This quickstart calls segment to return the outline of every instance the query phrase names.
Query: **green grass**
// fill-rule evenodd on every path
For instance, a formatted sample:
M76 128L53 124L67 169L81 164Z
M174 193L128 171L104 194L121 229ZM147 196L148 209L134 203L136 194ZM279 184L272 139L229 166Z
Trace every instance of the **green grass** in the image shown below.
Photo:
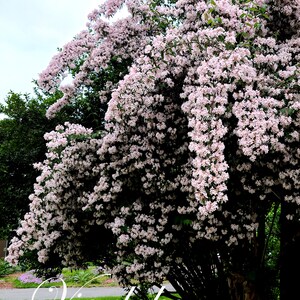
M126 298L124 297L112 296L108 296L106 297L100 297L84 298L80 298L80 300L123 300ZM72 298L66 298L66 300L70 300Z
M80 300L124 300L126 296L107 296L105 297L100 297L84 298L80 298ZM164 296L162 296L158 298L160 299L158 300L170 300L170 298ZM149 296L149 300L151 299L151 300L155 298L155 295L154 295L150 298ZM128 299L132 300L130 299L134 300L134 298L133 296ZM66 298L66 300L70 300L72 298Z
M96 297L90 298L80 298L80 300L119 300L123 299L122 300L126 298L124 298L115 296L111 296L109 297L98 297L94 298ZM66 298L66 300L70 300L72 298Z
M90 287L95 287L99 286L104 287L109 287L118 286L117 281L113 279L108 276L103 276L99 277L93 273L94 267L91 267L86 270L78 270L72 271L68 269L64 269L62 273L63 275L63 279L68 287L83 287L81 286ZM19 280L18 278L20 274L14 276L12 275L3 277L4 280L13 284L14 288L35 288L39 286L39 284L30 282L31 283L25 283ZM62 286L62 282L55 282L51 283L44 283L42 287L58 287Z
M14 288L37 288L38 286L38 284L34 283L23 283L18 280L19 279L15 279L12 281ZM59 287L63 285L58 283L53 283L49 284L47 283L42 285L43 288L55 287Z

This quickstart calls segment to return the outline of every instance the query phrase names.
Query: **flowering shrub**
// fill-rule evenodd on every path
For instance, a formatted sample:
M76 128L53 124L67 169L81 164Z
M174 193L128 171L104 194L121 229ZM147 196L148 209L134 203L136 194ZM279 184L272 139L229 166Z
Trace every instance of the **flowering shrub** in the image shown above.
M40 278L35 275L34 270L31 270L27 272L22 274L18 277L18 280L23 283L34 283L39 284L43 282L43 279ZM49 282L60 282L60 280L58 279L53 279L55 278L51 279L50 278ZM60 277L61 279L61 276Z
M18 280L22 282L23 283L35 283L39 284L42 283L43 280L40 278L38 278L35 276L33 271L29 271L25 273L24 273L18 277Z
M2 258L0 260L0 277L13 273L15 271L17 270L6 261Z
M97 96L106 113L99 113L103 127L100 133L76 124L65 123L46 135L48 151L46 160L36 165L41 172L31 196L30 212L26 214L9 249L8 261L16 264L25 252L37 253L38 262L47 266L62 264L75 267L88 258L109 258L108 265L123 285L128 285L133 278L146 285L157 284L168 278L184 299L221 299L238 299L240 293L266 293L264 287L258 291L252 287L265 281L264 257L267 245L264 229L265 219L274 202L283 205L282 218L297 227L299 216L299 124L299 61L300 45L299 28L300 6L299 1L232 0L128 1L107 0L100 8L89 15L88 29L80 34L57 54L40 76L39 86L49 93L59 88L65 95L48 109L48 118L82 95L89 102L89 95ZM111 17L122 5L126 5L130 16L111 24L101 17ZM67 71L75 75L71 86L60 85ZM115 62L124 62L129 69L120 76ZM281 26L276 26L279 18Z

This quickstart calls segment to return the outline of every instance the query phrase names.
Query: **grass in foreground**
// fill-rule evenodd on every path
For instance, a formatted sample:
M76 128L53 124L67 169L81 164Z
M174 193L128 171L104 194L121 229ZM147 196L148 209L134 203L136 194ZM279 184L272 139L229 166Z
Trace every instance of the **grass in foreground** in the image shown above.
M63 277L62 277L68 287L83 287L81 286L90 287L109 287L118 286L118 282L109 276L101 276L95 275L94 268L92 267L86 270L80 270L72 271L68 269L64 269L62 273ZM4 277L3 279L7 282L11 282L14 288L37 288L41 284L34 281L36 280L32 280L30 272L25 272L27 273L21 275L20 273L12 274ZM61 287L63 282L59 281L57 282L45 283L41 286L44 288L53 287Z
M80 300L119 300L123 299L122 300L126 298L124 298L115 296L111 296L109 297L104 297L88 298L80 298ZM66 300L71 300L71 298L66 298Z
M126 296L107 296L105 297L100 297L84 298L80 298L80 300L124 300ZM164 296L160 296L159 299L160 300L170 300L170 298ZM149 300L153 300L155 297L155 295L151 295L153 296L149 296ZM137 298L133 296L128 299L132 300L137 300ZM71 300L71 298L66 298L66 300ZM178 296L177 294L176 296ZM180 299L179 297L178 299Z

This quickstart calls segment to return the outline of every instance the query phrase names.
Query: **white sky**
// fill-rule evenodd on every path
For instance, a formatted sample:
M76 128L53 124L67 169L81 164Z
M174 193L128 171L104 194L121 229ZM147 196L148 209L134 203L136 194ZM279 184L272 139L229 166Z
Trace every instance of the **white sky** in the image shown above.
M0 89L0 103L6 98L7 93L11 90L18 93L32 93L33 79L37 79L40 72L46 68L53 55L57 53L57 48L62 46L69 41L79 32L84 29L87 22L87 15L95 8L104 1L102 0L0 0Z

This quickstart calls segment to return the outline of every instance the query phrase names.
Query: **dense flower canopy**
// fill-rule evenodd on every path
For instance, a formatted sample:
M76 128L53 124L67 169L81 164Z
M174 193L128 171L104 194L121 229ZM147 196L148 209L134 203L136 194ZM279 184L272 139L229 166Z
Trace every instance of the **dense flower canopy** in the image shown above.
M41 173L31 197L30 212L25 216L9 249L8 261L16 263L25 252L37 253L38 261L44 264L54 256L64 265L76 266L86 258L83 244L84 238L92 228L99 226L111 230L115 238L115 260L112 270L123 280L134 278L149 282L161 281L171 269L174 261L180 265L185 256L178 250L180 243L192 244L198 240L211 240L232 247L253 243L259 223L259 215L267 210L273 202L284 201L290 204L290 211L286 216L291 222L299 220L300 191L299 187L300 161L299 141L300 117L299 77L300 39L299 31L300 1L234 0L125 1L109 0L89 15L88 29L82 32L53 58L47 69L40 74L39 86L47 92L61 89L65 95L48 110L48 118L80 95L85 95L96 90L106 112L102 121L103 128L99 131L68 123L45 135L48 148L47 159L37 165ZM107 80L97 91L96 78L106 70L111 70L111 61L119 63L126 62L126 72L117 80ZM130 15L111 24L102 17L110 18L125 4ZM73 73L73 83L67 86L60 85L67 73Z

